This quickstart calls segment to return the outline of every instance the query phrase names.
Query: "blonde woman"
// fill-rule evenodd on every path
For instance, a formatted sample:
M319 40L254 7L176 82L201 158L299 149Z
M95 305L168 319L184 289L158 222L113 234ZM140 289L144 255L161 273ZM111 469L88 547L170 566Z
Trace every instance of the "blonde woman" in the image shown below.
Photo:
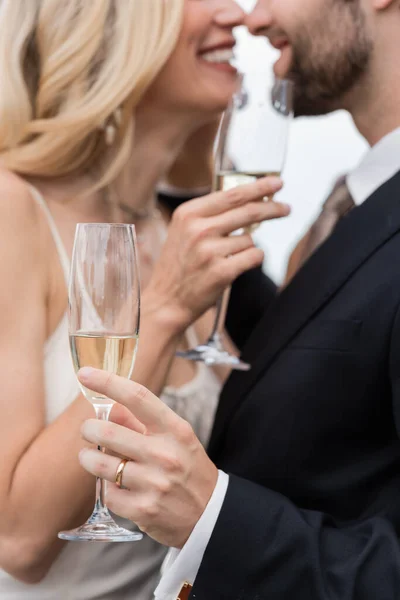
M229 63L233 27L242 23L243 12L230 0L0 0L0 279L1 283L0 338L1 415L0 426L0 596L2 600L110 600L151 598L165 550L147 538L137 544L66 544L57 539L57 531L80 524L90 512L93 500L93 479L79 466L77 455L82 446L79 424L92 415L92 408L79 392L68 351L66 283L76 222L144 221L144 240L158 224L154 186L166 174L192 132L213 120L226 105L236 85L236 73ZM247 236L226 237L231 231L255 221L286 215L286 207L258 201L279 188L279 181L263 180L234 192L212 195L188 203L175 212L160 259L146 275L139 356L134 377L158 394L165 389L165 398L179 409L185 399L193 400L195 426L207 436L220 385L215 375L173 358L177 347L188 343L187 332L198 336L198 319L212 306L221 290L243 272L261 263L262 255ZM170 318L179 311L179 323Z

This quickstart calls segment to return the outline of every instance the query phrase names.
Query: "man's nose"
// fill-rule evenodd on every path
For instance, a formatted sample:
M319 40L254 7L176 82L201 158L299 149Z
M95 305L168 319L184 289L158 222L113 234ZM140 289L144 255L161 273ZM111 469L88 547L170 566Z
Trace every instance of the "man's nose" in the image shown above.
M252 35L265 35L266 30L271 26L272 20L271 14L269 8L269 0L258 0L258 1L253 11L245 16L245 24Z

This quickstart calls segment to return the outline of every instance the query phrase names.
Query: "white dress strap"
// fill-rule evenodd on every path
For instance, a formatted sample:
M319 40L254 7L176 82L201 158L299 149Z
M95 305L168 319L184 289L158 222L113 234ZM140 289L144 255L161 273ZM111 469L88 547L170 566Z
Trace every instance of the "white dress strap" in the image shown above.
M193 325L192 325L187 328L185 335L189 348L194 348L199 344L199 340L197 334Z
M63 271L67 288L68 288L71 263L62 241L53 217L44 198L37 188L29 184L30 191L34 199L42 209L48 223L58 254ZM82 318L86 325L86 329L93 329L93 331L102 329L102 323L96 309L93 304L92 300L86 289L84 280L81 272L78 268L77 275L81 289L83 303L82 310Z
M70 261L53 217L44 198L37 188L30 184L28 184L31 194L33 198L41 208L43 211L47 221L58 253L66 284L68 286L70 267Z

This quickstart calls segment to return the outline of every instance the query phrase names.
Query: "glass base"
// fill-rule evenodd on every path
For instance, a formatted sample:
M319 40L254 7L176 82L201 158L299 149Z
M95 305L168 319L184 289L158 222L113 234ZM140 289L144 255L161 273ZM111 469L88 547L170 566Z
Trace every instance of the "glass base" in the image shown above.
M75 529L67 531L58 532L58 538L69 541L86 541L109 542L132 542L139 541L143 538L143 534L139 532L133 532L119 526L112 518L108 511L104 511L101 519L92 517L83 525Z
M200 345L193 349L186 351L179 351L175 354L179 357L184 358L188 360L204 362L207 366L222 365L228 365L232 370L248 371L251 367L249 364L242 361L236 356L232 355L222 348L218 348L217 345L212 345L207 344L203 345Z

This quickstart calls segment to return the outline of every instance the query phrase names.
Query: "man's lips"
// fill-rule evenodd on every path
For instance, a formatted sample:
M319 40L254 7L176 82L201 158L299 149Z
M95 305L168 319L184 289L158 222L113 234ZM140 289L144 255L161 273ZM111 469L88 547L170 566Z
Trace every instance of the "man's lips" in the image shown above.
M277 60L274 64L273 69L275 76L279 78L285 78L290 70L293 58L293 54L292 49L290 44L286 41L285 43L279 46L280 54Z
M280 50L289 45L289 40L286 38L281 37L283 38L269 38L270 43L275 49Z

